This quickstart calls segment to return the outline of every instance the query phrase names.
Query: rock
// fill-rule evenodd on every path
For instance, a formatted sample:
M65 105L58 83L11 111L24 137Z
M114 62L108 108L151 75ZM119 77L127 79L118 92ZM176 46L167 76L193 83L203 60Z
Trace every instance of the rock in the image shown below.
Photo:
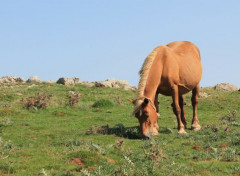
M73 79L75 84L80 84L82 82L80 78L74 77L75 78L71 78Z
M95 84L92 82L84 81L80 83L88 87L93 87Z
M206 98L212 95L209 94L204 92L200 92L198 96L200 97L198 98Z
M99 88L108 87L112 87L112 86L111 82L105 81L96 81L95 84L96 87L101 87Z
M29 78L26 82L30 83L35 82L40 82L39 77L37 76L33 76L29 77Z
M13 83L20 82L24 82L24 79L19 77L13 76L5 76L0 78L0 83Z
M81 79L79 78L73 77L75 78L67 78L61 77L63 78L59 78L59 80L55 83L66 85L73 85L81 83Z
M47 81L40 81L43 83L51 83L49 84L57 83L55 81L51 80Z
M99 81L95 82L96 87L104 87L119 88L123 88L125 90L135 90L136 88L131 86L131 85L128 81L124 80L118 80L111 78L112 79L108 79L104 81Z
M238 87L234 85L227 83L221 83L216 85L213 87L217 90L234 91L237 91L238 89Z

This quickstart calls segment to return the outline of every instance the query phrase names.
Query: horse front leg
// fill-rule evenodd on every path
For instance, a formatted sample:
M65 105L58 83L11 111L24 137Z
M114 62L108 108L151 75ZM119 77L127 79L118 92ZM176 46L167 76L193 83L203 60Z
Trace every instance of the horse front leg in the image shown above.
M154 104L156 108L157 113L159 113L159 106L158 97L158 93L156 93L155 97Z
M193 109L193 116L191 129L194 131L199 131L201 128L197 115L198 100L198 96L200 88L200 85L199 84L193 89L192 94L192 98L191 98Z
M179 105L179 98L178 87L179 86L175 85L172 87L172 91L173 107L173 111L175 114L177 118L178 126L178 133L181 134L186 134L185 127L183 123L182 124L181 115L181 109Z
M183 95L180 95L179 98L179 103L181 110L181 118L182 122L184 125L185 129L187 129L187 122L185 112L184 106L187 104L184 102L184 98Z

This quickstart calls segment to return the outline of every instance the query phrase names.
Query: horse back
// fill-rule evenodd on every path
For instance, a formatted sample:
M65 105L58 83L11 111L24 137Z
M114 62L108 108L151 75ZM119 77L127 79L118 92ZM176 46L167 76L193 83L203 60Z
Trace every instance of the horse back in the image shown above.
M201 79L202 71L201 59L199 50L197 46L190 42L186 42L184 41L182 42L173 42L168 44L164 49L164 55L160 55L163 57L158 59L162 60L162 72L161 81L158 89L160 93L167 95L167 94L170 95L170 89L172 85L178 85L179 87L180 93L184 94L188 92L198 85Z

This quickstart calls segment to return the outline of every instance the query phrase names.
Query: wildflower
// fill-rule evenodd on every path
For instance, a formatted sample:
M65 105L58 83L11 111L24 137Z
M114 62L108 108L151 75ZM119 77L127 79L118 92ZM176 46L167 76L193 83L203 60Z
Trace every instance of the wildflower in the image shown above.
M237 110L233 110L232 113L232 114L236 114L237 112Z

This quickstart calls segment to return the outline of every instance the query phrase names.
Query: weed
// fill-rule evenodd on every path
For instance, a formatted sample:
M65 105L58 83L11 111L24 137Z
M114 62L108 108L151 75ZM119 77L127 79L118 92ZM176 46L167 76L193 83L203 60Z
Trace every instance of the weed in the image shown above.
M52 94L48 95L44 93L42 93L42 94L38 92L35 96L26 98L23 98L22 100L24 107L26 107L28 109L43 109L47 108L48 104L49 106L49 101L52 96L53 96Z
M80 95L81 94L75 92L69 96L69 104L70 106L74 106L78 104L79 103Z
M123 103L122 98L121 100L120 96L116 96L115 99L116 103L120 105L124 104Z
M148 160L152 160L156 162L156 164L159 164L160 161L166 158L166 156L163 152L163 151L160 147L160 143L153 140L150 141L145 143L145 146L144 144L143 149L145 156Z
M81 172L83 176L90 176L91 175L89 171L85 169L82 169Z
M42 168L38 175L41 176L48 176L47 171L43 168Z
M3 120L2 118L1 125L6 126L10 125L12 123L10 119L8 118L4 118Z
M230 161L228 162L232 161L236 161L237 159L237 154L235 149L231 148L227 148L223 150L222 155L222 160L225 161Z
M119 150L123 150L123 148L124 140L117 140L114 146L115 149Z
M224 124L229 125L236 124L237 116L237 110L233 110L230 112L229 110L228 114L225 115L220 118L221 119L221 123Z
M8 107L3 107L5 108L0 109L0 116L12 116L10 115L14 114L14 110L12 108Z
M94 125L90 127L86 133L87 135L94 134L108 134L109 130L109 126L108 125L104 126L98 126Z

